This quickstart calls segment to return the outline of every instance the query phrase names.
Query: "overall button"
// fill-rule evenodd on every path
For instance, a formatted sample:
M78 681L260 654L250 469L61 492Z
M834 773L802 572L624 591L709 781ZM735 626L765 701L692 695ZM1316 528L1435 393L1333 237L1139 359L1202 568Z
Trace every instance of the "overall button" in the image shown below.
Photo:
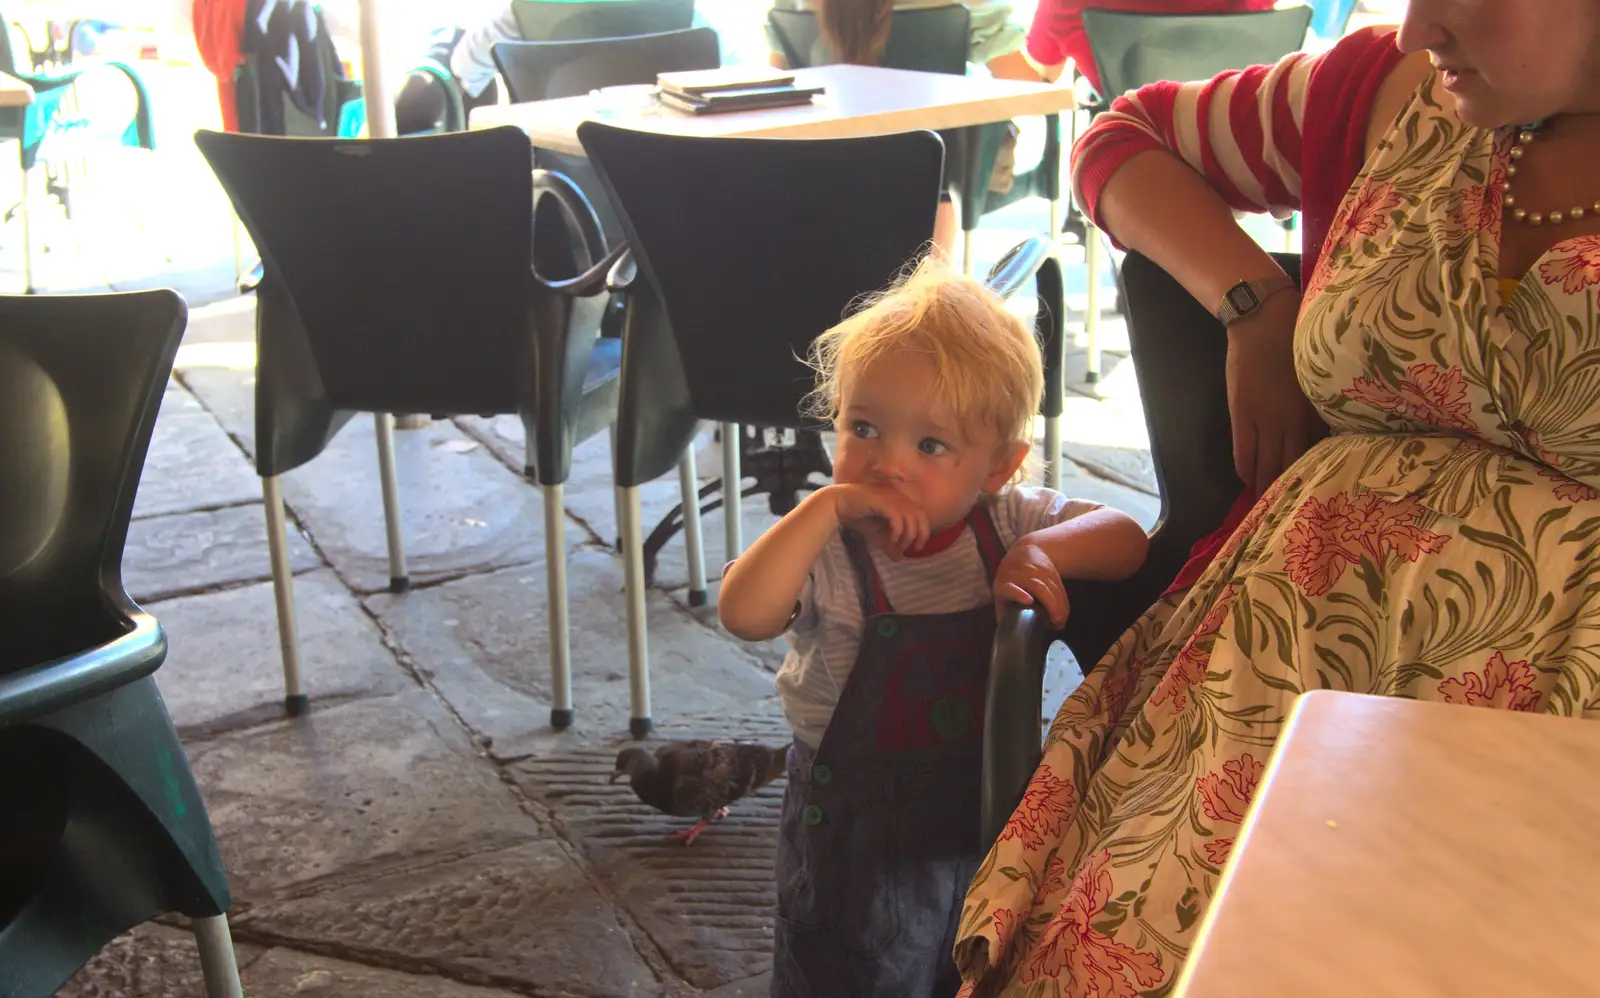
M830 783L833 775L830 767L824 764L818 764L813 767L812 773L812 777L815 782L821 785L826 785Z
M876 627L876 631L879 636L886 638L891 638L896 636L898 632L898 621L892 617L885 617L877 622Z
M823 809L819 806L814 804L807 806L804 810L803 815L805 823L809 826L815 826L820 825L823 821L825 816Z

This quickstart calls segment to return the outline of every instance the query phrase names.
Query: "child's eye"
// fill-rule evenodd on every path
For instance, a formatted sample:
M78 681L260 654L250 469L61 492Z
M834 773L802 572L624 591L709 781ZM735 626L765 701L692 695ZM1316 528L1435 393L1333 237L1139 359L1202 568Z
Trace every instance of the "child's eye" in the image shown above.
M876 439L879 435L877 428L872 424L866 421L858 420L853 422L851 427L853 435L861 439Z
M923 438L918 445L919 450L926 455L935 456L947 453L949 449L947 445L937 439L931 438Z

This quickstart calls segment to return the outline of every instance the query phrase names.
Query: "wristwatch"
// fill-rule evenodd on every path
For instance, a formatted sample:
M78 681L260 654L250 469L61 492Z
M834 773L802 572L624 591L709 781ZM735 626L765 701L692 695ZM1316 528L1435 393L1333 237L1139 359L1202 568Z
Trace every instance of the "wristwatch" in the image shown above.
M1274 276L1253 280L1242 281L1232 287L1225 293L1222 303L1214 314L1223 326L1227 327L1255 310L1271 295L1295 287L1295 282L1286 274L1280 273Z

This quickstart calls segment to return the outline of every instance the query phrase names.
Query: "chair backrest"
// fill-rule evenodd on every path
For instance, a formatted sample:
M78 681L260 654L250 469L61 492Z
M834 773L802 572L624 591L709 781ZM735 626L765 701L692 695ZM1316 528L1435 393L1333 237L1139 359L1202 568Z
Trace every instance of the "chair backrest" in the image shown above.
M492 56L508 88L511 101L517 103L580 95L605 87L654 83L660 73L719 68L720 51L717 33L712 28L703 27L652 34L570 41L542 42L502 42L493 46Z
M1165 271L1138 253L1129 253L1122 269L1131 351L1148 430L1162 508L1157 534L1179 560L1165 578L1175 575L1193 544L1219 526L1242 488L1234 469L1225 375L1226 335L1217 320ZM1298 255L1274 254L1281 267L1298 280L1300 263Z
M1312 15L1309 29L1320 38L1332 40L1342 37L1353 14L1357 0L1310 0Z
M690 28L694 15L694 0L513 0L512 9L522 37L525 41L562 41L660 33Z
M799 405L813 378L801 359L814 338L839 321L853 300L890 282L929 242L942 178L943 144L931 131L829 140L721 139L675 136L584 122L578 135L618 210L641 271L666 310L694 413L701 418L774 426L802 426ZM630 370L625 354L623 395L628 397Z
M1242 13L1158 14L1085 8L1082 20L1106 98L1161 80L1189 81L1207 79L1227 70L1271 63L1302 47L1312 14L1310 6L1293 7Z
M0 562L0 674L92 648L122 635L132 608L121 582L122 554L140 475L171 367L186 324L186 305L177 294L166 290L89 296L0 296Z
M890 35L876 64L888 68L966 75L970 45L970 10L959 3L936 7L895 11L892 15ZM791 69L834 63L838 61L822 38L816 15L811 11L772 9L768 13L770 29Z
M258 345L263 379L282 362L291 342L307 355L297 360L321 400L336 409L450 414L516 412L530 379L529 295L533 279L531 151L524 133L508 128L387 140L287 139L200 131L195 138L262 255L264 273L258 306ZM553 281L573 277L575 273L538 274Z

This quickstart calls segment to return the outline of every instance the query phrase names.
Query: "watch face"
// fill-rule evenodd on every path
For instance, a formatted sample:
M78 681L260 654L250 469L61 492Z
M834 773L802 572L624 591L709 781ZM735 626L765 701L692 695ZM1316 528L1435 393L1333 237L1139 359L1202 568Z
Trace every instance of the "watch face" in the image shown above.
M1235 311L1241 314L1247 313L1258 305L1260 301L1253 290L1246 284L1239 284L1227 292L1228 301Z

